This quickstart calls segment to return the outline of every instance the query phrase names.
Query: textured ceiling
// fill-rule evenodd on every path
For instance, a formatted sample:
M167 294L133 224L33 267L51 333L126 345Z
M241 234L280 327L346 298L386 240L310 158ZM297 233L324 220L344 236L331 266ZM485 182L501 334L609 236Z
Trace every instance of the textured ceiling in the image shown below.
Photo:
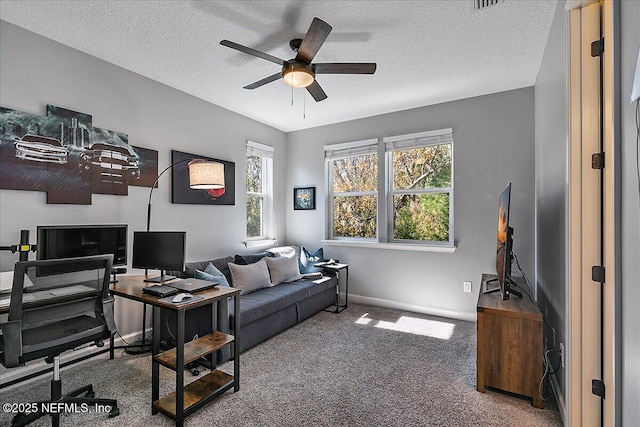
M0 19L4 20L210 102L285 131L289 131L534 85L556 6L556 0L508 0L482 11L474 11L473 0L379 1L86 1L2 1L0 5ZM290 39L304 36L314 16L329 22L333 30L313 62L376 62L378 67L374 76L320 75L318 79L329 98L317 104L303 89L293 91L281 80L254 90L244 90L243 86L280 71L278 65L220 46L220 40L228 39L287 60L295 56L288 46Z

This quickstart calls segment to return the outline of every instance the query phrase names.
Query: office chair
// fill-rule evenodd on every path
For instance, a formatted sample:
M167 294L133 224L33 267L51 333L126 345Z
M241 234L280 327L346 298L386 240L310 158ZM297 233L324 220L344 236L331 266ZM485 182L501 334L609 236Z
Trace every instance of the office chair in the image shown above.
M0 322L0 363L7 368L22 366L25 362L44 357L47 363L53 363L53 378L51 382L51 400L37 403L38 412L17 414L13 419L12 427L23 426L49 413L54 427L59 426L60 409L48 411L50 404L66 404L70 407L82 407L85 403L90 409L100 405L104 408L110 407L109 417L118 416L117 400L96 398L91 384L63 395L60 374L60 353L93 342L100 348L116 331L113 313L113 298L108 293L109 279L114 255L100 255L87 257L17 262L15 266L8 320Z

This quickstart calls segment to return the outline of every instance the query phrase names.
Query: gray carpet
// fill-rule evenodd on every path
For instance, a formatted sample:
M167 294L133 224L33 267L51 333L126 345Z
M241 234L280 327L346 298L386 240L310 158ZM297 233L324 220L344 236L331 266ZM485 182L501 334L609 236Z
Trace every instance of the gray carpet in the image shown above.
M446 426L562 426L559 414L549 397L546 410L531 407L530 400L492 391L477 393L475 372L476 340L475 323L464 322L382 308L353 304L339 315L323 312L241 355L241 390L235 394L230 391L191 416L184 423L188 426ZM112 419L96 413L64 415L61 424L65 426L171 426L173 420L161 414L150 416L151 382L151 363L149 355L131 356L119 351L115 360L96 358L62 371L64 391L92 382L98 396L118 398L121 415ZM46 377L24 387L0 392L0 402L26 402L48 398L50 378ZM173 372L161 367L161 395L171 391ZM11 418L6 414L0 414L0 425L7 425ZM232 373L233 363L226 363L221 369ZM44 418L32 425L49 425L49 420ZM185 379L191 382L194 378L186 371Z

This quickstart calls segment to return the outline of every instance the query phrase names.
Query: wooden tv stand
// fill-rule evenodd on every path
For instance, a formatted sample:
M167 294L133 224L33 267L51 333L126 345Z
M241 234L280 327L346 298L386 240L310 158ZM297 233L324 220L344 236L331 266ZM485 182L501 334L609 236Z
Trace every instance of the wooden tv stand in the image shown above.
M486 386L530 397L535 408L543 408L543 402L538 392L539 383L543 373L543 317L537 306L525 293L522 298L511 295L509 300L503 301L500 293L482 294L486 280L495 279L496 275L482 274L482 284L477 305L477 391L484 392ZM514 280L526 291L530 291L522 279L516 276ZM497 282L493 282L492 287L498 286Z

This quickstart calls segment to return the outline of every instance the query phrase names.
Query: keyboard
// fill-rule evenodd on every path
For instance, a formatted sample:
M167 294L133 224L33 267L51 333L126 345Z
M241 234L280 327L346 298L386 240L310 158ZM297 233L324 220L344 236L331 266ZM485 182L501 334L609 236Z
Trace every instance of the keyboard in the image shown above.
M164 297L179 293L178 289L167 286L161 285L152 285L142 289L142 292L161 297Z

